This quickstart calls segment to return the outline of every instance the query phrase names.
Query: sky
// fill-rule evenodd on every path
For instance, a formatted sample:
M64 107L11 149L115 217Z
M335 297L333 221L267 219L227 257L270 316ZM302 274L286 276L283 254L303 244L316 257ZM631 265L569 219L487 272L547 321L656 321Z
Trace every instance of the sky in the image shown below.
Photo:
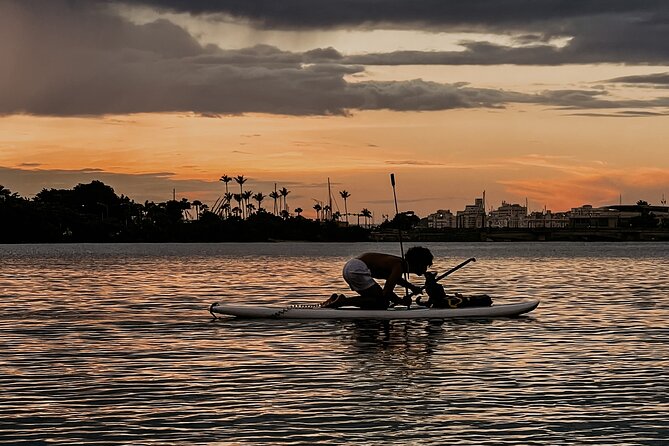
M98 179L139 202L187 198L212 204L226 190L219 177L244 175L244 188L267 195L276 187L291 190L287 198L290 209L301 207L309 217L316 202L328 203L328 178L336 210L345 211L339 191L349 191L348 212L370 209L377 221L395 212L389 173L395 173L398 208L425 216L439 209L461 210L485 192L487 209L505 202L528 204L531 212L546 209L558 212L586 204L598 206L644 200L656 205L669 194L669 3L665 1L587 0L249 0L0 0L0 184L28 198L44 188L65 188Z

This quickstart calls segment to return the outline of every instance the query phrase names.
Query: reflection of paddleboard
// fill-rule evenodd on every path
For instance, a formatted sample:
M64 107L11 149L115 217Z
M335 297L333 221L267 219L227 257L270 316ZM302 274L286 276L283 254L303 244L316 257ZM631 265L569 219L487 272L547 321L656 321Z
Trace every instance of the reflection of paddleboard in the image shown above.
M517 303L493 305L488 307L476 307L449 309L441 309L418 307L407 308L399 306L385 310L364 310L353 307L343 307L338 309L300 306L274 307L231 305L216 303L212 304L210 308L212 315L226 315L247 318L313 319L436 319L508 317L520 315L534 310L539 304L539 300L530 300Z

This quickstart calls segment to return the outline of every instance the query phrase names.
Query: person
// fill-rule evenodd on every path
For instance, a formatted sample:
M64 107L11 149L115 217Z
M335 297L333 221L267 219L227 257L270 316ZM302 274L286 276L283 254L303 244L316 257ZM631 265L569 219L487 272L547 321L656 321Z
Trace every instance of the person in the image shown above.
M342 274L344 279L352 290L358 293L358 296L347 297L342 294L334 294L320 306L324 308L338 308L344 306L354 306L364 309L387 309L391 303L409 305L411 304L411 297L407 296L400 298L394 291L396 284L407 288L416 293L421 293L421 287L414 285L403 278L404 273L412 273L420 276L425 274L428 267L432 265L433 255L427 248L416 246L407 250L404 259L398 256L380 253L365 253L347 262L344 266ZM386 279L383 288L373 279Z

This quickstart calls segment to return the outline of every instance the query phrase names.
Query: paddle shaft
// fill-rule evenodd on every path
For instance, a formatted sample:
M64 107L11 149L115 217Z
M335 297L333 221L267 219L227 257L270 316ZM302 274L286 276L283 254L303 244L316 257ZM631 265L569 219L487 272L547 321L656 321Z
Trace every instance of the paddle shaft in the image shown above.
M399 217L398 205L395 186L396 186L394 173L391 173L390 176L394 199L394 203L396 212L396 217ZM400 245L401 255L402 259L404 259L404 254L402 237L400 220L401 219L397 218L398 228L398 236Z
M456 266L447 271L439 276L435 278L435 282L437 282L449 275L465 266L471 262L475 262L477 260L473 257L468 259ZM410 294L411 297L420 293L414 293ZM421 287L421 292L425 289L425 285Z
M402 260L404 260L404 253L402 236L401 227L401 222L399 218L399 214L398 205L395 186L396 186L394 173L390 173L390 178L393 191L395 209L396 211L396 215L398 226L398 235ZM409 295L408 287L405 287L405 296ZM408 274L405 274L405 279L408 283Z

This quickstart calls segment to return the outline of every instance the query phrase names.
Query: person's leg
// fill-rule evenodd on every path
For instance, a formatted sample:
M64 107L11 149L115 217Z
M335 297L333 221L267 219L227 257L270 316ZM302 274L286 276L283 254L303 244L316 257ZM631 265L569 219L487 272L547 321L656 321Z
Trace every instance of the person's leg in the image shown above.
M348 297L341 295L337 296L336 298L332 297L321 306L331 308L338 308L344 306L354 306L363 309L388 309L389 301L383 295L383 291L380 285L376 284L371 287L361 291L358 291L359 295Z

